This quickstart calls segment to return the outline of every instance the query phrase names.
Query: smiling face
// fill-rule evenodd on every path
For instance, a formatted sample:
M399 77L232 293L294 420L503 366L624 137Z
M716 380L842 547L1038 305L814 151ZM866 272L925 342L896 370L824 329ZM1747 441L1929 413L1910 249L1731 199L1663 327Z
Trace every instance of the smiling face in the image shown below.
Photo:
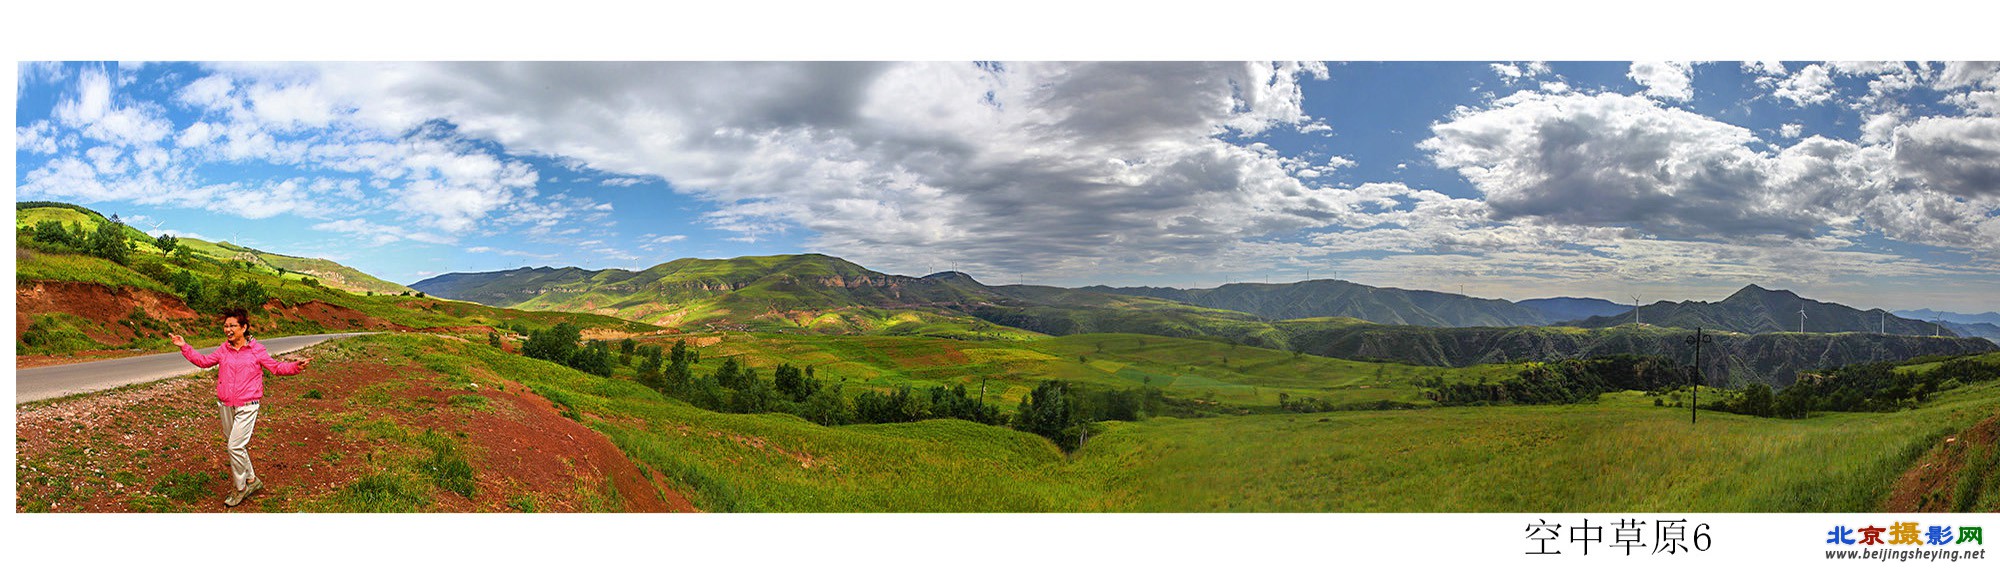
M247 334L247 325L236 317L232 316L224 317L222 327L228 342L234 345L240 345L244 341Z

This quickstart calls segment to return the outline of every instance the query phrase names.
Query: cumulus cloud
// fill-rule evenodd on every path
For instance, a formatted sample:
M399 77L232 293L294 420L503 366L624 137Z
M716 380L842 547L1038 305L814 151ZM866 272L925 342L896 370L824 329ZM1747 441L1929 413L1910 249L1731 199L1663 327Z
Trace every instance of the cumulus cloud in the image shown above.
M1432 126L1436 136L1422 143L1441 167L1456 169L1480 188L1498 218L1526 217L1557 223L1630 227L1652 233L1693 236L1776 230L1791 235L1807 235L1817 221L1799 216L1802 202L1775 190L1764 159L1747 147L1754 139L1749 131L1685 111L1661 107L1648 99L1615 94L1556 96L1519 93L1486 110L1461 110L1448 122Z
M1422 143L1441 167L1456 169L1481 191L1494 221L1525 219L1541 223L1623 228L1665 239L1721 241L1765 235L1804 239L1869 225L1893 239L1956 247L1971 247L1999 239L1983 229L1997 203L1990 200L1999 181L2000 125L1989 118L1929 118L1905 125L1890 121L1879 127L1894 135L1895 144L1861 144L1813 136L1773 153L1748 130L1685 111L1665 108L1643 98L1615 94L1558 96L1525 93L1499 100L1487 109L1460 109L1449 121L1432 126L1436 135Z
M298 69L245 66L242 76L313 77L318 99L353 122L391 133L443 119L468 136L496 141L512 152L573 158L581 166L629 177L657 176L720 207L702 220L744 239L808 230L810 247L881 260L929 261L944 253L1007 270L1143 262L1120 253L1156 250L1201 257L1234 240L1317 224L1310 191L1272 153L1237 141L1279 126L1311 126L1316 120L1303 111L1300 79L1326 76L1324 65L1299 63L877 64L868 63L648 64L445 63L441 64L336 64ZM424 198L403 201L429 225L460 231L509 202L510 195L439 184L406 186Z
M1644 87L1647 95L1666 100L1685 101L1692 97L1691 65L1684 62L1635 62L1629 65L1628 77Z
M1896 130L1895 164L1900 173L1926 188L1961 197L2000 197L2000 119L1987 117L1973 118L1924 118Z
M1823 103L1832 98L1832 76L1822 64L1812 64L1804 67L1786 79L1777 82L1776 97L1789 101L1798 106L1802 106Z

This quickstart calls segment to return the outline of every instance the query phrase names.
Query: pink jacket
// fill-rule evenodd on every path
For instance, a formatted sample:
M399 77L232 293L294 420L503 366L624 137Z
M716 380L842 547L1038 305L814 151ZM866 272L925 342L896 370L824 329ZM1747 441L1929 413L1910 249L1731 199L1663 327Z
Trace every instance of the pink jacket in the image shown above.
M181 348L182 356L197 367L206 368L220 364L216 390L217 399L230 407L240 407L263 397L263 369L268 368L276 375L294 375L300 372L300 363L294 362L278 361L270 357L265 347L254 339L247 339L245 347L239 350L231 348L226 341L211 355L198 354L191 346L183 344Z

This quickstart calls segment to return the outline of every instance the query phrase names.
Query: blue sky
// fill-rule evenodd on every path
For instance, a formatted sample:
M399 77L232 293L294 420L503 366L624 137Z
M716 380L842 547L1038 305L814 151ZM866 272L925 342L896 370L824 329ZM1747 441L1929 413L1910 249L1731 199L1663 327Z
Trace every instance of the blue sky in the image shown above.
M2000 67L1989 63L1663 62L953 63L69 63L21 63L15 126L17 198L77 202L154 230L339 261L404 284L444 273L547 265L638 269L678 258L821 252L898 275L961 269L990 284L1213 286L1220 283L1324 278L1515 299L1548 296L1715 300L1750 282L1855 306L2000 311Z

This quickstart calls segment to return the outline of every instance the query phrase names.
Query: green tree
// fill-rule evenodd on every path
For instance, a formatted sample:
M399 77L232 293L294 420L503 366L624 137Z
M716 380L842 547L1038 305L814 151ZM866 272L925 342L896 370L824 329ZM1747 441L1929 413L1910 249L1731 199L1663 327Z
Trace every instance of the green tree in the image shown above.
M1071 405L1071 387L1066 381L1048 380L1039 385L1019 402L1013 426L1019 430L1043 436L1065 449L1070 449L1063 438L1065 431L1078 423Z
M575 352L580 339L580 329L567 321L547 329L534 331L524 345L522 352L524 356L558 363L567 364L571 353Z
M179 245L178 239L168 234L163 234L154 239L154 245L164 253L173 253Z
M829 387L822 387L805 400L801 405L800 417L824 426L832 426L850 423L855 419L855 406L847 400L841 386L837 384Z
M802 402L818 390L818 382L808 377L805 372L787 363L779 365L774 372L773 381L777 391L792 400Z
M124 236L120 225L114 224L102 224L91 232L85 246L86 252L91 255L109 260L122 265L127 264L132 248Z
M1760 382L1753 382L1744 388L1739 394L1734 410L1738 413L1763 417L1772 417L1776 412L1775 397L1769 386Z

